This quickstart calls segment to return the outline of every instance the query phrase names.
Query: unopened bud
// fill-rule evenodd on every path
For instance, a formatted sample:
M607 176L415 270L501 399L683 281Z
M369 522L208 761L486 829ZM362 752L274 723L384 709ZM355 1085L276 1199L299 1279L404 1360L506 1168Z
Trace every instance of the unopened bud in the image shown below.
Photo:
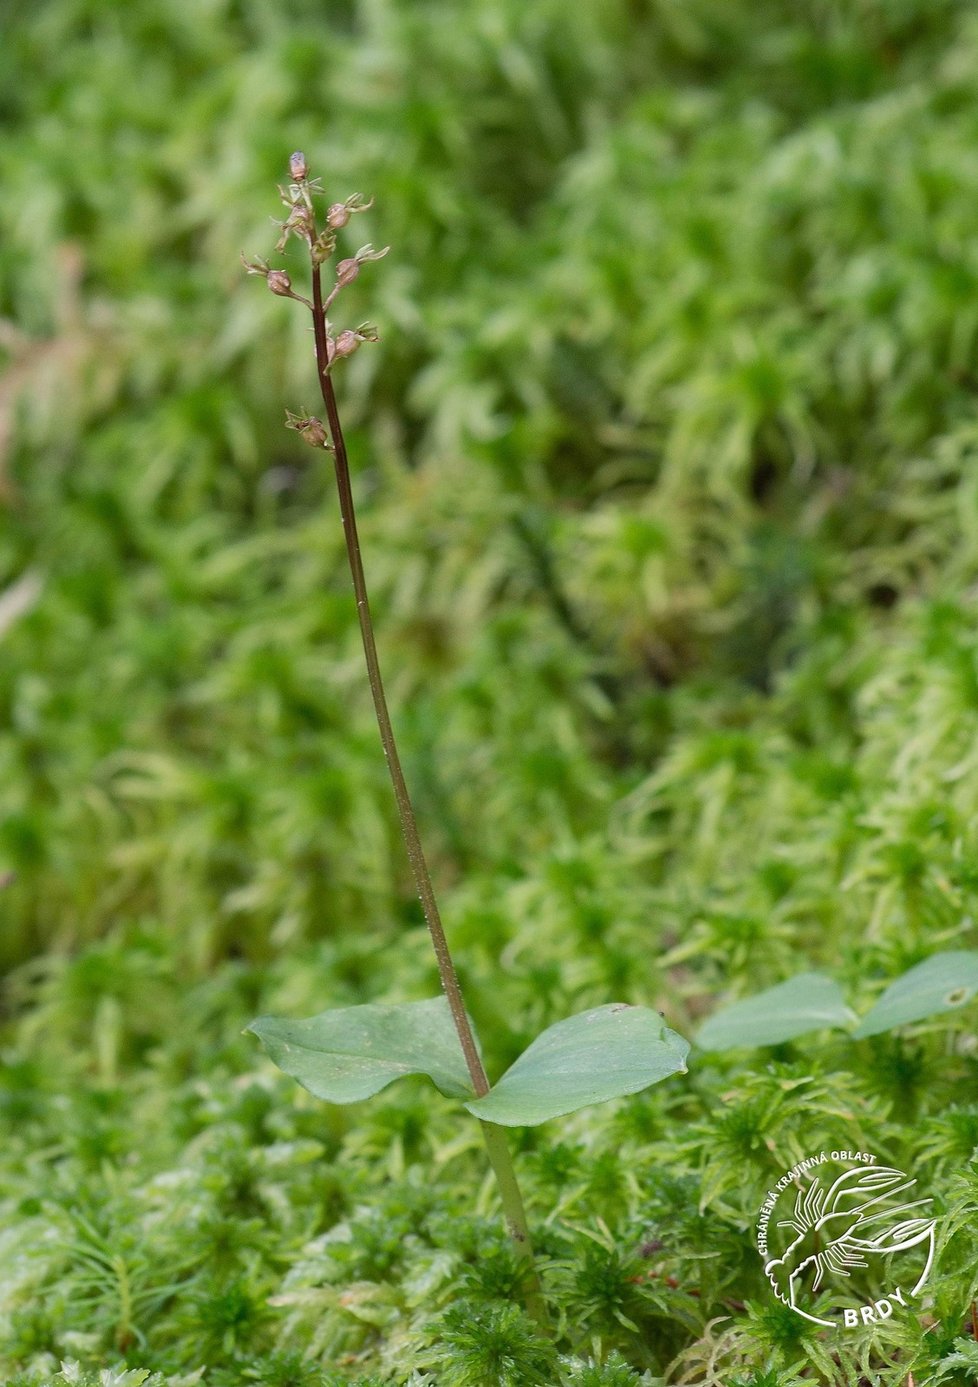
M294 181L302 181L306 179L308 175L308 166L304 154L299 151L295 151L290 157L289 163L290 175Z
M292 296L291 280L288 274L280 270L270 270L267 276L268 287L274 294L282 296Z

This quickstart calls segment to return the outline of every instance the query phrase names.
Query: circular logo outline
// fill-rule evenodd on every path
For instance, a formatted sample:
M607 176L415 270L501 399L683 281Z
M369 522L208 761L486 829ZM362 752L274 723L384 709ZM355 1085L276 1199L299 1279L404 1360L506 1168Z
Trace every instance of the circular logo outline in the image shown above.
M852 1328L890 1318L895 1303L909 1310L907 1296L914 1299L926 1284L936 1255L936 1218L922 1212L933 1200L912 1197L917 1180L894 1167L881 1165L874 1153L833 1150L804 1158L784 1173L764 1198L757 1226L757 1246L774 1293L788 1308L813 1323L830 1328ZM840 1319L827 1319L803 1309L806 1299L814 1301L835 1277L849 1278L852 1270L869 1267L870 1260L917 1248L926 1247L926 1263L908 1294L896 1282L892 1291L856 1309L843 1307ZM826 1184L821 1167L830 1163L847 1168ZM775 1236L774 1228L790 1230Z

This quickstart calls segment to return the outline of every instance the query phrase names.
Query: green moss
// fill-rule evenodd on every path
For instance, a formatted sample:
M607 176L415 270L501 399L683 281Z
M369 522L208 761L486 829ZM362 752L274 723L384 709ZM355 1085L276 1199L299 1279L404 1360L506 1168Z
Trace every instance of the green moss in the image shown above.
M542 1342L515 1307L518 1278L464 1120L418 1087L365 1110L325 1109L271 1074L241 1027L255 1015L424 997L436 989L372 723L329 468L301 456L280 420L312 398L308 334L239 276L238 254L268 248L267 189L299 145L339 195L375 194L363 237L394 248L358 301L382 331L341 383L382 657L432 870L494 1075L546 1024L611 998L654 1006L686 1034L713 1008L811 966L832 973L858 1003L931 951L978 946L978 701L974 84L978 25L964 0L821 8L695 0L683 5L534 3L241 6L17 2L0 53L0 367L0 1009L0 1373L16 1387L399 1384L660 1384L674 1379L786 1387L811 1378L966 1381L975 1256L973 1007L911 1035L852 1046L843 1035L747 1059L694 1054L687 1079L528 1133L518 1153L557 1338ZM914 1173L947 1219L933 1281L933 1327L845 1356L773 1300L749 1235L768 1184L809 1146L862 1144Z

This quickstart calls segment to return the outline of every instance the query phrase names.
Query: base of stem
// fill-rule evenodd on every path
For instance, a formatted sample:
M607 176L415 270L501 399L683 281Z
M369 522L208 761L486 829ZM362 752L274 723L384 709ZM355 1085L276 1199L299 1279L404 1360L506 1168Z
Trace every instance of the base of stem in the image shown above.
M526 1311L543 1332L550 1335L550 1322L536 1265L522 1198L506 1136L500 1125L479 1120L488 1155L498 1186L507 1229L517 1255L524 1265L524 1292Z

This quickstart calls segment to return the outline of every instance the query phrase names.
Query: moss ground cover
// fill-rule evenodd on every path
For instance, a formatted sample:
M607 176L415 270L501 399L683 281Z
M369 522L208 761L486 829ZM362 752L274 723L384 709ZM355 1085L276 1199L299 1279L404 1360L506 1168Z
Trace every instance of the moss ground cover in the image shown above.
M242 1029L256 1015L421 999L438 991L371 720L328 468L279 427L283 408L311 405L309 333L239 274L238 252L269 241L266 194L287 149L305 148L341 197L368 188L384 211L362 236L395 247L361 301L382 341L347 364L342 390L376 618L403 757L470 1007L495 1076L547 1025L613 997L658 1009L686 1036L721 1006L809 969L832 975L862 1015L892 979L937 950L975 950L978 822L978 236L978 21L963 2L563 4L200 4L10 4L0 58L0 353L0 955L3 960L0 1189L0 1367L10 1384L512 1385L969 1383L978 1372L971 1309L978 1287L978 1056L975 1008L862 1041L829 1032L755 1052L692 1053L687 1078L520 1134L516 1157L556 1332L541 1340L513 1298L517 1274L476 1142L420 1078L359 1109L324 1108L274 1072ZM751 1237L764 1191L811 1146L871 1149L934 1195L942 1239L924 1313L833 1339L773 1300Z

